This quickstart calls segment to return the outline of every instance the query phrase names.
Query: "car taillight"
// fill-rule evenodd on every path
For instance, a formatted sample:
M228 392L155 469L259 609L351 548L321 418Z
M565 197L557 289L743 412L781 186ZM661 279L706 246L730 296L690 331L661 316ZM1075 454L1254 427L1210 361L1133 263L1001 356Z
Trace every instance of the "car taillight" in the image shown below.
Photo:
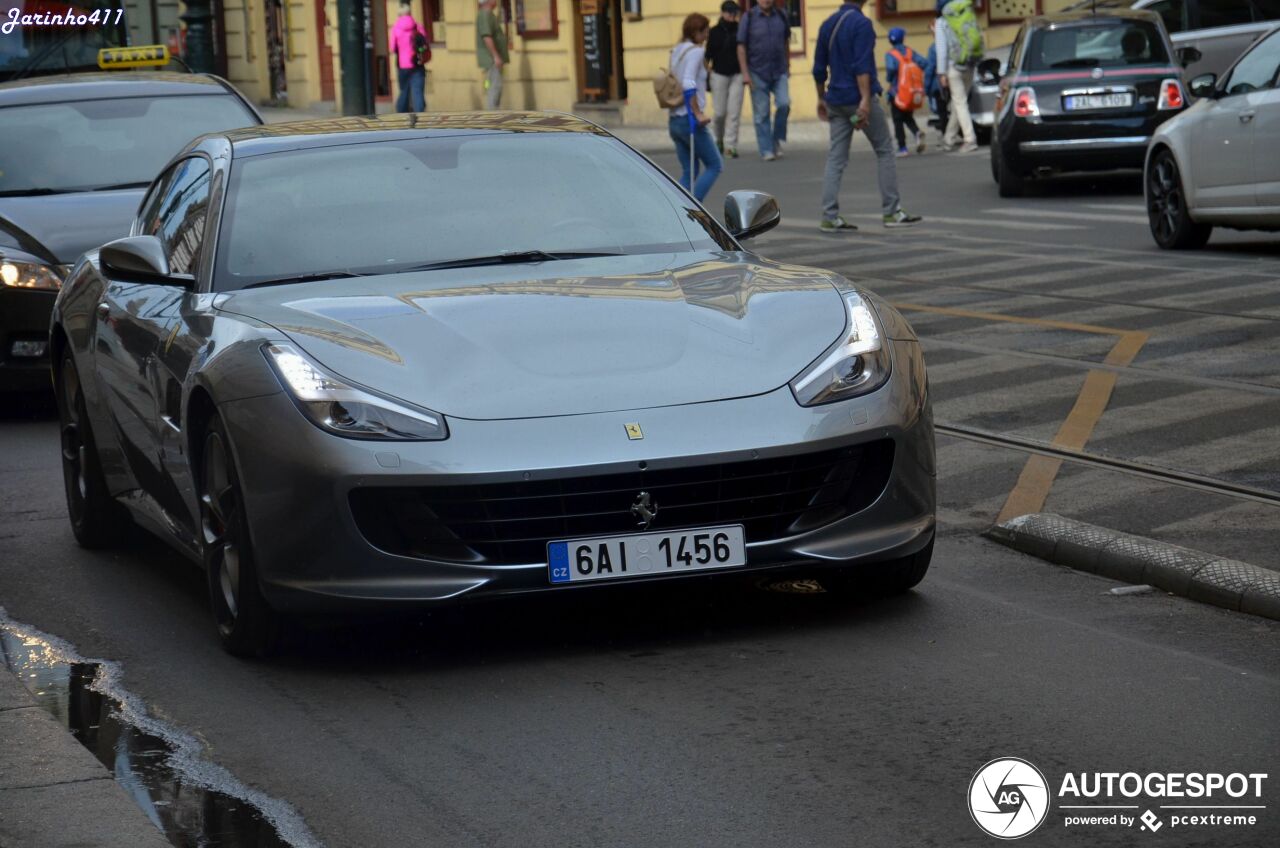
M1186 104L1181 84L1175 79L1164 79L1160 85L1160 93L1158 103L1158 110L1180 109Z
M1026 118L1039 117L1039 111L1035 93L1033 89L1028 87L1023 87L1016 90L1014 94L1014 113L1017 117Z

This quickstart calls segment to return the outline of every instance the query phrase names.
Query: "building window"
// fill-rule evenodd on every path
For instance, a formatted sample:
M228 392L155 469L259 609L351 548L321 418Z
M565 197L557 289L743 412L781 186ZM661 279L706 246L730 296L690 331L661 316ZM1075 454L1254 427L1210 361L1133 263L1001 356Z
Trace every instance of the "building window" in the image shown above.
M778 0L779 8L785 11L790 29L790 55L804 55L806 51L804 5L803 0Z
M524 38L558 38L558 26L556 0L515 0L515 7L517 30Z
M444 44L443 10L444 0L421 0L420 13L428 39L433 44Z

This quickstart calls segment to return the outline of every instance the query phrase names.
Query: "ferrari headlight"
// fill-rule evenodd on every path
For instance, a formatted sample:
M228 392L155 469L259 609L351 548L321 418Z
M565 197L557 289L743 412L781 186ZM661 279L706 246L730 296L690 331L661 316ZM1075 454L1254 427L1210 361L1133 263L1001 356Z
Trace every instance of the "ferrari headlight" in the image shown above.
M443 415L378 396L353 386L327 373L288 344L272 344L264 347L264 352L303 413L320 428L337 435L353 438L373 440L441 440L447 438L448 432Z
M45 264L6 259L0 259L0 283L8 287L57 291L62 285L62 275L58 269Z
M849 316L848 329L845 336L823 356L790 383L794 395L801 406L813 406L866 394L880 387L889 378L890 358L878 322L871 306L855 291L843 295Z

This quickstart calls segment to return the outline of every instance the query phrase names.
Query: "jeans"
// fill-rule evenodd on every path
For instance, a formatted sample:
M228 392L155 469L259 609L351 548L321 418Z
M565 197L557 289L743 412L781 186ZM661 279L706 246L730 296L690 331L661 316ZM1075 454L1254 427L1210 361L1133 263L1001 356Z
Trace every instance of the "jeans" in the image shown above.
M398 68L399 95L396 102L396 111L401 113L408 112L422 112L426 110L424 92L425 68L421 66L407 68Z
M723 147L736 148L738 144L741 111L743 102L744 88L742 74L724 75L712 72L710 76L711 90L715 112L713 120L714 136L717 143Z
M889 104L897 144L900 149L906 147L904 126L911 129L914 135L918 136L920 131L914 117L914 113L900 110L890 99Z
M722 170L722 161L710 132L706 126L698 126L693 136L694 159L703 166L691 190L694 197L700 201L704 199ZM682 171L679 183L687 189L690 189L691 163L689 117L685 115L672 115L669 120L669 135L675 144L676 152Z
M951 110L943 139L945 145L951 146L956 144L958 135L962 134L965 145L976 144L976 137L969 109L968 100L974 77L974 67L952 67L947 72Z
M786 141L787 119L790 111L789 76L783 75L768 84L752 71L751 76L751 100L758 147L761 157L776 152L775 142L782 142ZM776 108L771 127L770 115L770 94Z
M494 110L499 107L503 88L502 70L496 66L492 66L485 71L484 89L485 93L485 109Z
M850 120L856 112L856 105L829 105L830 144L824 176L822 202L824 220L834 220L839 214L838 196L843 173L848 161L854 130ZM872 97L868 122L863 129L876 154L878 183L882 201L882 215L894 215L900 207L893 142L887 120L878 97Z

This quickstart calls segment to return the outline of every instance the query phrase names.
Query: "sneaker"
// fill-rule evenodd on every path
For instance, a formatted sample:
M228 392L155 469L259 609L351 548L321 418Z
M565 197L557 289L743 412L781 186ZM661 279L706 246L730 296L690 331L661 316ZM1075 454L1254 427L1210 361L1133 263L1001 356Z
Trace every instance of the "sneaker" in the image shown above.
M883 216L883 223L886 228L909 227L922 221L922 217L909 214L900 208L896 213Z
M828 233L849 232L858 230L856 226L846 221L840 215L833 219L823 219L818 226L823 233Z
M763 161L768 162L774 161L777 157L774 153L770 152L763 155L762 158Z
M964 145L959 152L964 153L973 153L979 151L979 146L975 141Z
M775 148L774 153L776 158L783 158L783 141L775 141Z
M739 155L737 149L733 147L730 147L725 149L724 153L730 158L739 158Z
M923 154L926 149L926 139L924 133L918 133L915 137L916 144L915 149L917 154Z
M940 144L940 150L945 153L950 153L955 152L959 147L955 144L949 143L943 140Z
M899 158L905 157L909 155L907 147L903 146L898 149L896 156Z

